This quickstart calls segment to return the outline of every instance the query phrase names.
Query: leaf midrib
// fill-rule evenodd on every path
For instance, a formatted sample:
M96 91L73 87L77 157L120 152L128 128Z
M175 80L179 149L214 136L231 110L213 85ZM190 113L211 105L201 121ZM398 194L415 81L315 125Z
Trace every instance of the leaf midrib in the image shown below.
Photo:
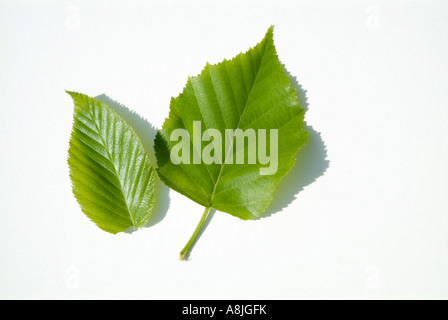
M260 74L260 70L266 55L266 51L268 46L268 42L266 39L265 45L260 63L258 68L253 82L249 92L242 111L239 117L239 121L235 129L233 130L235 130L239 129L241 121L244 115L244 113L248 104L248 102L256 82L257 82L258 75ZM223 171L223 169L227 161L228 155L229 157L229 151L234 148L233 147L233 143L234 139L233 138L229 147L226 151L226 155L225 156L224 161L222 164L212 191L209 201L208 207L212 207L212 205L213 199ZM226 71L228 73L227 68Z
M88 111L88 112L92 122L94 123L95 127L98 132L98 136L100 137L102 144L106 151L107 155L107 159L111 162L113 170L113 172L117 179L119 184L119 189L123 197L123 201L126 207L127 212L129 217L128 217L132 223L132 224L135 228L135 223L128 205L122 184L122 183L119 178L113 159L109 151L108 145L103 138L102 133L91 112L90 107Z

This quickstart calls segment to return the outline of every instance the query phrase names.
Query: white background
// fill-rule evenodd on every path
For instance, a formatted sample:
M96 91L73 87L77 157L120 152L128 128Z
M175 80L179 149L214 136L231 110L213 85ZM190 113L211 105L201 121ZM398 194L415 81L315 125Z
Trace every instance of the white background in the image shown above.
M353 298L357 299L448 298L448 1L204 1L0 1L0 299L276 299ZM168 112L170 97L179 95L188 77L198 74L206 64L230 58L260 41L271 24L275 25L274 39L280 59L297 81L301 99L308 106L305 119L312 138L299 155L298 164L280 185L269 217L254 221L243 221L217 211L193 249L189 262L178 261L178 255L199 221L203 208L173 191L162 187L158 209L150 226L131 233L112 235L99 230L81 211L72 194L66 159L72 120L72 102L65 89L112 99L143 117L121 107L120 111L136 126L147 148L151 146L154 128L160 128Z

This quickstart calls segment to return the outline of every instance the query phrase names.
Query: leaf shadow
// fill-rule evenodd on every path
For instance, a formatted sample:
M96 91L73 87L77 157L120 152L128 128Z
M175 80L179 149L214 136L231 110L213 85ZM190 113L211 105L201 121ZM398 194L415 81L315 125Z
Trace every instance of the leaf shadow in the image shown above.
M299 193L306 187L314 182L320 177L324 175L328 169L330 165L325 144L321 136L321 133L317 131L305 122L305 128L309 133L309 137L307 143L300 149L296 155L296 162L290 172L283 177L275 190L273 200L268 208L264 213L260 215L260 218L264 218L281 211L294 201ZM307 113L309 105L306 92L298 81L296 77L291 75L284 65L282 65L285 72L288 76L293 87L297 92L300 105Z
M151 163L155 169L157 163L154 154L153 145L154 147L154 139L158 129L147 120L127 107L112 99L104 93L94 98L106 104L121 116L122 116L124 120L130 124L139 137L145 150L149 156ZM170 189L162 183L156 174L155 197L155 202L153 212L149 220L145 226L145 228L150 227L162 221L166 215L170 205L169 191ZM128 228L127 233L131 233L137 229L134 228Z

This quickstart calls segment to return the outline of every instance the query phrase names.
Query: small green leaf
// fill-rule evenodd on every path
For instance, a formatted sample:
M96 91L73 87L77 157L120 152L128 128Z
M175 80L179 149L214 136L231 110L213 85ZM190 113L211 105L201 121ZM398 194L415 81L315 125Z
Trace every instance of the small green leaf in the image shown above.
M67 91L74 101L73 125L68 152L68 162L74 195L85 215L93 221L99 228L114 234L125 230L130 227L140 227L145 225L150 217L154 204L154 187L156 174L138 136L123 118L105 104L83 94Z
M272 201L274 191L281 178L291 169L295 162L295 155L308 139L308 133L303 126L304 109L300 108L297 92L293 87L278 58L273 40L273 29L271 25L262 41L245 53L241 53L232 59L213 65L208 64L199 75L189 78L181 94L171 100L169 116L156 136L154 145L158 166L158 174L162 181L173 189L205 207L202 223L212 208L225 212L245 220L260 217ZM216 142L221 138L226 137L228 131L247 130L277 132L277 137L273 135L266 138L267 150L274 151L270 141L276 137L278 158L273 160L273 169L267 174L266 162L259 161L255 163L249 159L256 154L256 144L248 142L243 149L238 149L236 136L230 136L228 144ZM178 129L183 129L190 141L181 139L190 149L179 147L179 142L172 135L177 135ZM200 141L202 134L210 128L214 134L213 143ZM221 159L221 163L206 161L199 157L209 155ZM181 252L181 259L185 258L193 239ZM244 161L238 163L237 151L243 152ZM178 154L178 158L173 163L173 153ZM197 235L197 229L192 238ZM191 162L186 163L190 157Z

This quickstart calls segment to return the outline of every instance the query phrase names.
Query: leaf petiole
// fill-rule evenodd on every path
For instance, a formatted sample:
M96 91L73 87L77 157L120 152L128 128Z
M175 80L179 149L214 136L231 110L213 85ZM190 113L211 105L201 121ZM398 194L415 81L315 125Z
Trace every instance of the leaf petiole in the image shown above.
M210 207L206 207L202 216L194 232L185 246L180 253L180 260L184 261L187 257L190 250L198 235L212 208Z

